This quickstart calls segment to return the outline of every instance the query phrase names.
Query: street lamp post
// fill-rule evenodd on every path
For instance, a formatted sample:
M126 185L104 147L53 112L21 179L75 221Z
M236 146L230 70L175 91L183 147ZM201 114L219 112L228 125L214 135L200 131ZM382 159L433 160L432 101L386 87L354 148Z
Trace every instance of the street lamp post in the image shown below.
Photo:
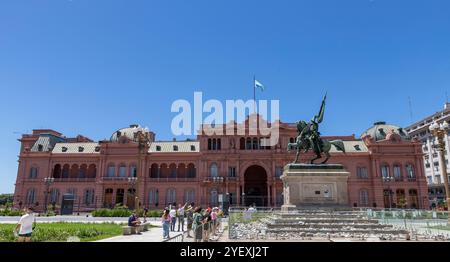
M429 128L431 132L437 139L437 144L435 147L436 149L439 153L439 158L440 172L442 177L444 181L444 184L446 195L447 210L449 213L450 195L448 180L447 168L445 160L445 143L444 139L449 130L449 125L445 120L443 123L439 124L437 122L433 122L430 126ZM448 222L450 225L450 214L448 218Z
M390 186L390 182L394 179L390 176L386 176L388 177L383 177L383 181L387 183L388 188L389 200L389 209L393 208L392 207L392 194Z
M44 213L47 214L48 197L49 193L49 189L51 185L54 181L54 178L52 177L46 177L45 179L44 177L45 190Z

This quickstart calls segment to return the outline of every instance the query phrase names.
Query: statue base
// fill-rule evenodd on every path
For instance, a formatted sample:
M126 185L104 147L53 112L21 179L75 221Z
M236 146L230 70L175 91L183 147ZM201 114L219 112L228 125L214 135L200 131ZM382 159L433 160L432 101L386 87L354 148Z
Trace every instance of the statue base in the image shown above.
M289 164L284 167L283 175L280 177L283 182L283 188L284 204L281 211L291 211L299 208L312 207L338 207L349 206L348 199L347 183L350 173L344 169L343 165L337 164Z

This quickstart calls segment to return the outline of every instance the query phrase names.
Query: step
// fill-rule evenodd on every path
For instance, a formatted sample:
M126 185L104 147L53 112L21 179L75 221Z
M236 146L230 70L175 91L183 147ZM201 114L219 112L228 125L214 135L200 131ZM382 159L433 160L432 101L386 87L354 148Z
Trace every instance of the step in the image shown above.
M405 230L399 230L393 229L389 230L375 229L345 229L331 230L327 228L319 229L313 229L291 228L281 228L279 229L268 229L267 228L266 233L278 233L276 234L283 233L329 233L355 233L376 234L405 234L409 232Z
M267 224L267 228L271 229L278 228L330 228L339 229L343 228L368 229L392 228L392 225L372 224L299 224L295 225L289 224Z
M296 224L305 224L326 223L345 223L374 224L378 224L379 222L378 220L372 219L348 219L350 218L342 219L331 219L327 218L323 219L319 218L297 219L292 219L268 218L269 222L273 223Z

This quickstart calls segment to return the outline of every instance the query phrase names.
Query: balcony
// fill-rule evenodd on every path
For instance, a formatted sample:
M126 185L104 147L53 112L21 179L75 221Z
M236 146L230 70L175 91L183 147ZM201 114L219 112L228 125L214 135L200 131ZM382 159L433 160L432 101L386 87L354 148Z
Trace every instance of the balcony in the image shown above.
M194 177L193 178L187 177L185 178L149 178L149 181L152 182L197 182L198 180L198 178Z
M56 183L61 182L95 182L96 180L96 178L54 178L54 182Z
M227 177L227 179L226 177L227 181L231 182L235 182L239 180L238 177Z
M203 182L210 183L223 183L224 181L224 177L205 177L203 181Z
M127 182L128 182L128 177L102 177L102 180L106 182L107 181L115 181L122 182L120 181Z
M416 182L417 178L416 180L416 177L408 177L408 182Z
M403 177L394 177L394 181L396 182L400 182L403 181Z

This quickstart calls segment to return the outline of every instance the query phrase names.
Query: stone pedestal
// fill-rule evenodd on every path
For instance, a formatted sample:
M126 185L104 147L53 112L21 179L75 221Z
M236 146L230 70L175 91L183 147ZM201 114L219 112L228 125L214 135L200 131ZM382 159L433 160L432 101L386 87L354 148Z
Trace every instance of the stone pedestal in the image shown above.
M348 200L347 181L350 173L345 170L342 165L336 164L289 164L284 167L283 175L281 177L283 184L283 189L284 203L282 207L282 211L291 211L301 207L320 206L328 207L345 206L349 206Z

